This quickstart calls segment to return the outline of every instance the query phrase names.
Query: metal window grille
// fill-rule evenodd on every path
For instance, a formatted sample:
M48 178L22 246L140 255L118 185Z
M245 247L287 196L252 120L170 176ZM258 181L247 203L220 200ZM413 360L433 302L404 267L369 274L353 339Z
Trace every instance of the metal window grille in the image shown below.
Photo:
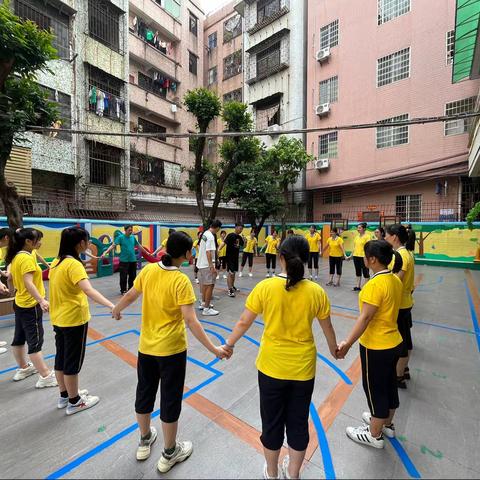
M455 42L455 30L452 30L446 33L446 61L447 65L449 65L453 63L454 56Z
M328 158L338 158L338 132L330 132L330 133L319 136L319 152L318 157L319 159Z
M320 29L320 49L337 46L338 44L339 23L338 19Z
M16 15L23 19L32 21L37 24L40 29L44 30L53 31L54 37L52 44L57 50L59 58L70 59L70 35L69 26L70 20L69 16L41 0L15 0L14 11Z
M409 139L409 129L408 125L403 125L405 126L377 127L376 132L376 142L377 148L383 148L408 143ZM408 114L398 116L383 120L378 123L385 123L403 121L408 120L409 116Z
M217 33L216 31L214 32L208 36L208 48L211 50L217 47Z
M132 183L153 186L165 186L165 179L164 162L163 160L146 155L140 154L136 152L131 152L130 161L130 175Z
M327 191L323 192L323 204L332 204L341 203L342 201L342 194L341 190L336 190L334 191Z
M340 213L326 213L324 214L323 215L323 220L324 222L328 222L333 220L342 219L342 214Z
M91 141L87 141L89 158L89 179L91 184L106 185L116 187L123 187L122 168L122 164L123 150L101 143Z
M260 0L257 4L257 23L260 23L266 19L272 16L279 11L281 7L280 0Z
M39 87L46 92L48 96L49 101L55 104L55 108L56 107L59 114L59 119L61 122L61 129L71 129L71 96L50 88L42 86ZM47 132L46 135L53 137L70 141L72 138L72 134L65 132Z
M445 115L452 115L473 112L475 109L476 97L472 97L460 100L449 103L446 104L445 111ZM467 133L471 126L474 119L472 118L468 118L466 119L450 120L445 122L445 136Z
M189 72L195 75L197 75L197 69L198 57L194 54L191 52L189 52Z
M190 12L189 13L189 31L196 36L198 35L198 18Z
M422 215L422 194L414 194L412 195L400 195L396 196L396 215L399 216L401 221L421 221Z
M120 19L122 12L111 2L107 0L89 0L88 7L88 21L89 35L93 38L119 53L120 50Z
M242 52L243 51L239 50L224 58L224 66L223 79L226 80L242 72Z
M240 14L236 14L235 16L231 17L224 22L223 27L223 43L226 43L232 40L238 36L242 34L242 18Z
M280 41L257 54L257 77L262 77L267 76L275 70L280 64Z
M407 48L392 54L388 55L377 60L377 87L392 83L409 77L410 73L410 47Z
M166 98L167 90L160 81L146 75L138 71L138 86L150 92L162 97L162 98Z
M409 12L410 10L410 0L378 0L378 25L380 25Z
M173 188L180 189L182 188L181 175L181 166L182 165L165 161L164 160L165 180L165 185Z
M145 133L154 133L152 134L166 133L167 128L139 117L138 120L138 132ZM166 137L162 136L157 136L156 139L166 141Z
M209 86L217 82L217 68L216 66L208 70L208 84Z
M338 98L338 76L337 76L321 81L319 86L320 98L320 104L337 102Z
M223 97L223 102L226 103L230 101L236 101L241 102L242 100L242 88L240 88L233 91L226 93Z

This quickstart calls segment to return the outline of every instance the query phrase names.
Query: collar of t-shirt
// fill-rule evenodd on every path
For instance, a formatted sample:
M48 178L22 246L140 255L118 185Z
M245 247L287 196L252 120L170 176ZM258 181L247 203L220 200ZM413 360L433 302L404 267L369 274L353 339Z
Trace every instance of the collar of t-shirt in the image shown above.
M392 272L388 269L384 269L384 270L378 272L373 275L372 275L371 279L372 279L377 276L380 275L390 273Z
M24 253L30 255L33 253L31 252L29 252L27 251L22 250L17 253L21 254L19 253Z
M406 249L406 247L402 245L403 246L401 246L396 250L397 252L403 249Z
M166 266L162 263L164 262L159 262L158 264L160 268L161 268L165 270L169 270L171 271L178 270L178 267L174 266Z

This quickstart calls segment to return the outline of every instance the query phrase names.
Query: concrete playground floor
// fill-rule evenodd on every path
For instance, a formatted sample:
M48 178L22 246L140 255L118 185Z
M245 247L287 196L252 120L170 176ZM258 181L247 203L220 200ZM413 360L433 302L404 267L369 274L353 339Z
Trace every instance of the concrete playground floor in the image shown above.
M387 441L383 451L352 443L344 433L348 425L359 425L366 403L361 383L358 346L353 348L345 360L337 362L331 358L318 325L315 329L319 355L314 396L311 408L311 438L302 478L480 478L479 434L480 430L480 331L478 326L480 273L448 268L417 266L413 335L415 348L410 368L412 377L405 391L400 390L400 406L396 419L397 440ZM138 432L134 412L136 377L135 365L140 323L140 306L138 302L129 308L122 321L115 322L103 307L93 306L86 357L80 379L81 386L102 399L96 407L69 418L56 408L58 389L35 390L36 375L18 383L12 381L15 365L10 351L0 357L0 478L160 478L155 466L163 447L157 410L154 422L159 432L159 438L153 449L151 458L142 463L135 461ZM238 344L231 360L218 362L189 334L189 357L184 404L180 420L179 439L193 440L194 451L190 459L174 467L164 478L262 478L263 459L259 440L260 420L255 359L262 330L261 318ZM225 280L219 280L215 293L215 307L222 313L217 317L200 318L214 342L222 342L240 315L247 293L266 273L261 259L257 260L254 278L238 278L239 295L233 299L226 296ZM332 319L339 340L345 338L357 314L357 294L353 292L353 264L346 263L342 288L325 287L332 302ZM118 275L93 280L93 285L115 302L118 298ZM46 316L44 353L53 366L54 334ZM0 340L11 341L13 333L10 316L0 319ZM321 282L325 284L328 266L325 261L321 266Z

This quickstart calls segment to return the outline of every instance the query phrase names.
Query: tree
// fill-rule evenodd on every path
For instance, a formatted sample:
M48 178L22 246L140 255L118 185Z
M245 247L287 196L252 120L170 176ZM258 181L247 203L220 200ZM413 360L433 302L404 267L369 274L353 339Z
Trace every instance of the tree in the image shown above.
M469 212L466 217L467 225L470 230L472 230L474 226L473 223L476 219L480 218L480 202L477 202L472 208Z
M52 103L47 100L46 93L42 91L36 82L36 72L40 70L48 70L47 62L56 58L56 51L52 45L53 35L49 32L40 30L34 22L20 20L10 9L9 1L5 1L0 7L0 195L10 227L17 228L23 225L23 216L19 203L18 193L14 185L5 179L5 167L15 141L24 140L23 133L28 130L30 126L50 126L59 117Z
M313 157L307 154L301 140L294 138L289 138L285 136L281 136L278 142L267 150L267 164L274 173L283 196L283 208L281 217L282 231L282 239L286 234L286 219L289 201L289 189L299 178L301 171L305 169L309 161L313 161Z

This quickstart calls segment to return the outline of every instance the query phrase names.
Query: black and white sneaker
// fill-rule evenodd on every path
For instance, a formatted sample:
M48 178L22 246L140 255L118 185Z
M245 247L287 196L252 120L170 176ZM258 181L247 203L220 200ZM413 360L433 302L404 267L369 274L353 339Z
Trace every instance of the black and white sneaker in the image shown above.
M382 433L388 437L391 438L395 438L395 428L393 423L392 423L388 426L384 425L382 429ZM370 412L363 412L362 416L362 420L363 420L365 424L370 425L371 420L371 416Z
M235 291L233 288L229 290L227 294L228 296L233 298L233 297L237 296L235 295Z
M379 449L384 448L384 439L382 434L377 438L373 437L370 432L369 426L365 425L357 427L346 427L346 434L349 438L357 443L363 444L372 447Z

